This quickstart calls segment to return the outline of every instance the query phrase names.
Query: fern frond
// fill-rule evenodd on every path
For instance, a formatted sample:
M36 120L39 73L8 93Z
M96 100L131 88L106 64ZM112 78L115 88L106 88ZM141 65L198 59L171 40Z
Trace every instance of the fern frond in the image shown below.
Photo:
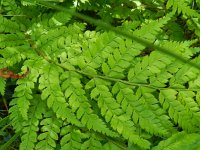
M34 83L26 78L27 79L24 79L18 80L18 84L20 84L16 87L13 101L17 101L17 104L21 115L26 121L28 118L28 112L30 104L30 100L33 98L32 95L32 90L30 89L34 88Z
M7 12L6 14L11 15L16 15L20 14L21 10L21 8L17 5L16 1L10 0L5 0L7 1L2 1L1 4L3 7Z
M79 16L79 12L88 14L87 10L91 10L90 14L95 18L106 20L116 26L114 30L111 25L105 28L115 32L104 31L98 27L85 23L84 16L81 20L68 14L63 10L51 10L55 7L42 7L45 5L37 5L36 1L26 0L3 0L1 4L0 29L0 68L23 68L28 67L29 73L26 77L18 79L8 79L8 82L16 87L10 105L9 111L11 124L15 131L19 133L21 138L20 149L45 149L49 150L58 149L112 149L116 150L123 149L168 149L188 148L186 144L195 149L199 148L199 138L198 134L200 126L200 83L199 70L177 60L179 55L189 62L200 65L199 48L199 43L195 33L188 37L194 29L197 36L199 20L198 7L190 8L190 1L183 1L167 0L167 9L172 8L173 13L167 13L164 8L165 0L154 0L153 2L141 1L110 0L110 1L101 0L97 2L93 0L77 2L77 7L72 3L76 0L52 0L54 4L62 5L76 10L75 16ZM5 94L5 80L0 78L0 94ZM136 42L129 37L140 37L144 43ZM167 33L175 31L174 27L180 30L178 35ZM178 27L184 23L188 24L188 29ZM167 52L177 54L177 57L167 56ZM184 15L176 19L176 13ZM167 49L166 53L161 53L162 48ZM194 40L185 41L186 37ZM131 34L125 34L127 30Z
M11 47L22 45L26 43L25 41L24 34L20 33L15 33L17 34L0 34L0 48Z
M24 121L24 118L22 116L20 110L19 112L19 107L17 105L17 101L16 101L13 99L10 103L11 108L9 109L9 113L10 113L9 117L12 122L12 125L15 131L18 132L22 130L23 129L23 125L22 125Z
M56 142L58 139L58 134L60 133L60 129L62 125L62 121L55 116L52 112L53 111L51 111L44 114L46 115L45 118L40 122L41 128L41 134L39 134L38 138L39 142L37 144L35 148L39 150L45 150L43 149L54 150L56 147Z
M95 149L93 150L103 149L102 143L101 143L99 139L95 134L91 134L89 138L86 140L84 142L81 147L82 150L92 150Z
M80 130L77 129L70 125L66 125L68 126L64 126L61 130L61 136L63 136L60 143L61 147L61 150L72 149L72 150L75 149L81 149L81 145L83 137L83 136Z
M18 63L24 59L25 59L26 56L20 53L16 47L6 47L5 49L0 51L0 54L4 57L4 61L2 61L2 65L5 66L12 66L17 63Z
M107 86L109 83L100 79L94 79L89 82L89 85L86 85L87 88L95 87L91 90L91 98L96 100L100 109L101 109L101 113L105 118L106 122L109 122L112 128L122 135L124 138L128 140L132 143L138 144L140 146L144 148L146 148L150 147L150 143L146 140L140 137L136 131L136 129L135 125L131 120L130 116L128 115L121 109L120 104L116 103L115 99L114 99L112 94Z
M16 87L15 92L13 96L14 97L10 103L11 108L9 109L10 117L11 121L12 119L12 124L14 128L16 131L20 131L22 129L24 121L30 122L29 116L30 102L34 98L33 95L32 88L34 88L34 83L37 81L38 73L33 70L32 70L31 74L24 78L17 81L18 86ZM31 108L33 109L32 106Z
M131 63L134 58L134 54L137 52L133 52L133 49L131 49L128 51L126 51L126 47L127 48L129 43L122 38L116 37L114 41L116 43L114 48L111 52L107 54L107 57L105 61L102 65L102 70L105 75L110 77L117 78L124 78L125 76L126 69L130 67ZM139 50L138 48L137 50Z
M116 95L116 99L117 101L121 106L124 111L131 117L135 124L139 124L144 129L152 134L157 134L163 136L168 136L175 131L173 128L173 124L169 121L169 117L167 116L165 111L159 106L159 103L157 99L144 88L139 88L135 94L132 89L121 83L117 83L113 86L112 92Z
M67 103L64 97L64 95L59 84L59 72L61 71L60 68L57 67L53 65L47 63L42 70L43 71L41 76L39 80L40 86L39 84L39 89L42 90L41 99L47 101L47 106L53 110L56 114L57 117L62 119L64 120L66 119L73 124L77 125L78 126L82 126L82 124L80 122L73 113L72 113L70 108L69 108Z
M55 24L55 30L54 28L49 31L45 29L42 30L36 26L36 29L34 30L38 30L38 33L34 35L31 35L33 40L37 39L36 44L37 48L41 50L39 51L46 51L44 52L50 55L50 56L53 55L53 57L60 55L63 51L64 52L68 51L68 53L78 53L76 52L80 51L80 45L78 45L79 41L79 36L77 35L82 32L82 30L86 27L82 24L77 24L79 23L71 25L68 27L62 26L58 28L57 28ZM78 34L74 34L75 33L76 33ZM70 48L71 46L71 50Z
M161 41L160 40L159 45L161 45L166 48L170 51L174 51L173 52L178 54L181 55L187 59L192 57L194 54L194 53L190 47L191 46L198 41L196 40L190 40L186 41L186 39L184 42L168 41Z
M198 70L194 68L189 67L188 65L185 65L181 67L180 66L179 64L180 69L176 72L176 73L170 80L170 86L176 88L185 88L183 89L190 88L197 88L200 86L198 85L199 79L199 70ZM194 60L196 61L194 62L198 62L200 59L200 58L198 58ZM185 85L189 84L188 85L188 86Z
M149 55L151 56L147 56L143 57L140 61L139 59L134 62L133 67L131 67L128 73L128 80L132 82L141 83L148 83L147 79L150 77L154 76L152 75L158 74L170 64L173 62L171 59L166 57L167 56L158 52L153 52ZM162 85L166 83L167 81L166 81L163 79L161 79L165 82ZM170 77L166 76L168 81L168 78ZM159 80L158 78L157 80Z
M161 28L170 21L171 17L172 19L173 14L171 13L168 14L162 18L161 18L157 20L148 20L148 22L144 24L142 24L140 29L133 31L133 35L134 34L144 39L149 40L153 42L155 41L156 37L162 30Z
M20 25L13 21L9 20L2 16L0 16L0 32L15 33L20 31Z
M171 137L166 140L163 141L159 143L157 147L152 148L152 150L160 150L173 149L190 150L188 149L192 150L196 150L200 148L200 135L196 133L189 134L185 132L182 132L175 134Z
M87 47L86 48L84 43L83 56L79 57L78 58L78 64L81 70L88 72L88 71L96 74L95 69L102 67L102 70L105 75L108 76L116 78L123 78L127 75L125 73L130 66L130 65L133 61L135 56L139 55L141 52L145 47L145 46L129 40L125 41L122 37L117 37L113 34L109 33L105 33L98 37L98 39L94 42L89 42ZM171 19L172 15L168 14L167 16L158 20L152 21L142 26L140 30L136 30L132 33L141 37L149 40L152 42L155 40L157 35L163 26ZM125 49L129 49L128 51Z
M89 130L92 129L95 131L96 131L100 132L109 136L115 137L119 136L116 133L108 129L108 128L102 120L93 112L91 104L90 104L82 85L80 80L82 77L76 73L72 72L65 72L61 77L61 82L63 79L62 86L62 90L66 91L65 92L65 98L68 98L69 100L68 104L72 107L72 111L77 113L76 114L77 118L81 120L82 124L86 126Z
M56 13L55 12L53 16L49 21L49 26L51 27L52 26L53 27L58 26L56 27L61 26L62 26L66 24L71 18L71 15L64 12L60 12L60 11Z
M164 109L168 111L170 118L171 118L177 123L185 130L187 131L194 132L198 130L200 121L199 116L199 109L197 106L196 108L197 104L193 101L192 97L194 96L189 96L184 97L184 101L182 98L177 99L177 96L175 95L179 94L179 98L181 94L182 96L182 92L178 93L177 91L171 89L169 90L161 90L159 97L159 100L162 105ZM183 102L187 100L190 104L185 104L187 103ZM188 109L189 105L190 107L188 111ZM191 95L191 92L190 94ZM193 95L194 93L192 94Z
M167 9L171 8L171 6L173 11L178 13L178 14L182 13L183 15L187 15L193 17L198 17L200 16L196 11L189 7L189 5L188 1L182 0L177 0L179 1L175 0L168 0L167 3L166 8L167 6Z
M95 69L100 68L105 59L108 55L113 49L116 45L115 39L117 38L116 35L112 34L113 33L107 34L109 33L104 33L100 35L99 35L97 39L93 41L89 41L90 42L89 44L87 40L85 44L84 42L83 48L83 52L82 50L83 56L77 57L76 61L74 65L77 65L81 70L86 72L90 72L94 74L98 74L97 73ZM98 35L97 33L96 37Z
M42 119L42 113L46 112L45 111L45 104L40 98L38 95L34 95L33 99L31 101L31 105L28 114L28 120L25 120L23 123L23 128L22 132L23 134L21 138L22 142L20 144L20 150L25 150L30 149L30 150L34 149L35 145L35 144L37 141L37 133L39 130L39 120Z

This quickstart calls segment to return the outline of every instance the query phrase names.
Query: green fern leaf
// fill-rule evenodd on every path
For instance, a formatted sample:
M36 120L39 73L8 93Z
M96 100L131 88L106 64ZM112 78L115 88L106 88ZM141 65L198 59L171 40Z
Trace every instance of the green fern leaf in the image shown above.
M70 122L78 126L82 126L79 120L77 120L77 119L68 107L68 105L65 100L64 95L59 84L59 72L61 71L60 68L50 64L48 64L42 69L43 71L43 73L40 78L39 81L40 82L39 89L42 90L42 94L41 97L43 100L47 100L47 106L53 110L56 114L58 118L62 118L63 120L67 119Z
M200 148L200 142L199 144L200 139L200 135L196 133L188 134L184 132L180 132L180 133L175 134L171 137L166 140L163 141L158 144L159 145L155 147L151 150L161 150L174 149L179 150L177 149L186 150L196 150Z
M166 114L160 106L159 107L158 101L153 95L149 93L143 88L139 88L135 94L134 94L132 89L126 87L128 86L125 85L120 83L116 83L113 87L112 91L114 95L115 94L116 94L116 98L118 103L121 104L122 108L126 113L128 115L131 117L135 124L139 123L141 127L152 134L156 134L168 137L172 132L174 132L173 126Z
M192 95L191 97L188 96L184 97L184 100L181 98L176 99L177 91L170 89L172 90L163 90L160 92L159 99L162 105L165 110L168 110L169 116L184 129L188 131L193 132L198 130L198 125L200 121L199 116L199 108L194 106L198 106L197 105L192 99ZM184 101L189 101L190 104L191 102L190 108L191 106L190 110L185 109L187 108L189 104L186 104ZM182 95L182 92L178 93L178 94ZM183 102L181 102L182 100Z
M39 130L38 126L39 124L39 120L42 119L42 114L45 110L45 105L38 96L34 96L34 97L31 102L32 105L31 106L29 110L28 120L24 121L23 124L23 131L22 129L23 134L21 138L22 142L20 144L20 150L25 150L30 149L30 150L34 149L35 145L35 144L37 141L37 133Z
M182 0L177 1L175 0L168 0L167 4L166 6L168 10L171 6L173 10L173 11L179 13L177 14L184 13L182 14L187 15L193 17L199 17L199 14L194 10L189 7L188 1Z
M25 40L24 35L20 33L15 33L17 34L0 34L0 48L11 47L20 45L25 44Z
M10 120L12 120L12 125L15 131L17 132L21 131L21 130L23 127L24 118L22 116L20 110L19 112L19 107L17 105L17 100L16 102L14 98L10 103L11 108L9 110L10 115L9 116Z
M16 98L13 100L17 101L17 104L19 108L20 113L25 120L29 119L28 118L28 111L30 104L29 100L30 101L33 97L32 96L32 92L31 88L34 88L34 84L31 80L30 82L27 78L25 79L18 80L18 84L20 84L16 87L14 97Z
M81 131L74 128L72 128L74 127L69 125L64 127L63 127L61 131L61 135L63 136L61 140L61 150L72 149L72 150L75 149L81 149L81 144L82 140L83 136L82 138L82 133L80 132Z
M4 58L5 60L3 65L6 66L12 66L17 63L18 63L24 59L25 59L26 56L21 53L19 53L21 52L17 50L20 48L14 47L6 47L5 49L0 52L0 53Z
M166 58L166 55L164 55L160 53L155 51L150 54L150 56L146 56L142 58L144 59L138 60L136 60L134 65L133 66L135 67L130 68L128 75L128 80L132 82L141 83L147 83L147 79L149 79L149 77L152 77L156 74L158 74L170 64L172 63L172 60L170 58ZM169 79L165 80L164 81L165 84L168 80ZM152 79L154 78L150 78ZM155 84L154 82L153 84Z
M155 41L156 37L159 33L160 32L162 27L166 24L167 24L170 19L171 19L173 14L171 13L167 14L165 17L158 19L160 20L151 20L145 24L142 25L141 29L136 30L132 33L138 36L143 38L144 39L152 41L152 42Z
M117 103L116 102L109 90L105 83L107 83L104 81L99 79L95 79L94 81L96 85L96 87L90 92L92 93L94 89L96 93L97 92L99 93L95 95L98 96L93 98L97 101L99 108L101 109L101 113L105 118L107 120L105 121L110 123L112 128L122 135L125 139L128 139L131 143L135 143L142 147L147 148L151 145L150 144L147 140L143 139L136 133L136 129L135 124L131 121L129 116L121 109L119 104ZM131 133L133 134L128 134Z
M120 150L125 147L122 147L118 146L111 142L109 142L103 145L103 149L108 150L113 149L118 150Z
M1 4L7 12L8 15L16 15L20 14L21 10L20 8L15 1L11 0L5 0L7 1L2 1Z
M28 113L30 108L30 101L33 100L32 92L32 88L34 88L34 83L37 79L38 74L34 74L34 71L33 74L29 75L29 77L24 78L17 81L18 86L16 87L15 92L13 96L14 97L10 103L11 108L9 109L10 115L10 119L12 120L13 126L16 131L20 131L23 126L24 125L22 125L25 120L28 122L29 122L29 117Z
M13 21L9 20L2 16L0 16L0 30L1 34L3 32L11 33L15 33L20 31L20 25Z
M92 129L95 131L101 132L108 135L109 136L118 136L117 134L112 131L108 129L103 121L95 114L93 112L91 108L91 106L84 90L80 80L81 76L75 73L71 72L65 72L61 77L61 78L63 81L62 86L62 90L66 91L65 92L66 98L69 98L69 104L72 108L72 112L76 112L77 118L80 119L83 124L87 126L88 129Z
M95 134L91 134L89 138L90 139L88 139L82 144L81 149L84 150L99 150L103 149L103 147L101 143L97 137L96 138Z
M55 115L54 114L54 118L52 118L53 114L50 112L51 113L46 113L47 117L43 119L40 123L40 125L42 125L41 129L42 133L40 135L39 133L38 139L39 141L36 146L36 149L40 150L47 149L52 150L56 148L56 142L58 139L58 133L60 133L60 129L62 122L61 120L57 119Z
M146 0L130 2L124 0L100 1L79 1L75 3L65 0L61 3L56 0L52 0L54 4L62 5L87 14L91 11L94 18L99 18L105 20L115 25L116 29L127 31L159 48L154 50L149 44L149 47L123 36L107 31L105 32L99 28L76 18L62 11L52 9L43 5L37 5L36 1L24 0L3 0L1 4L0 29L0 62L1 68L21 68L26 71L25 66L30 70L26 77L18 79L8 79L10 84L17 84L10 104L9 113L11 124L16 132L20 133L21 141L19 148L23 150L30 149L64 149L164 149L199 149L199 138L198 134L200 126L200 92L199 88L200 83L199 70L181 62L174 58L159 51L161 47L183 57L189 62L200 63L198 40L194 34L198 35L199 16L198 11L199 3L193 3L195 8L190 8L191 1L157 0L150 2ZM5 95L5 80L0 78L0 93ZM169 11L172 7L172 13L166 14L165 5ZM188 28L180 28L186 22ZM172 33L176 28L178 32ZM190 39L196 39L186 41L185 38Z
M58 12L56 13L55 13L53 17L49 20L49 25L52 26L59 26L63 25L69 21L71 17L72 16L64 12Z

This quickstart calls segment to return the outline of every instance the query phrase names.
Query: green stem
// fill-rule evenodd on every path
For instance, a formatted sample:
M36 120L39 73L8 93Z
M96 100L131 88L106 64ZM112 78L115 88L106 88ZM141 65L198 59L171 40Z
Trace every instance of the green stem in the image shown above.
M200 91L200 89L189 89L181 88L165 87L158 87L143 83L136 83L124 80L113 78L107 76L91 74L80 70L70 70L63 65L56 62L52 60L44 53L40 51L35 47L33 47L34 50L47 61L50 63L52 63L64 69L64 70L73 71L77 72L77 73L90 77L94 78L98 78L110 81L119 82L120 82L127 85L134 87L136 86L139 87L145 87L153 89L160 90L173 89L179 91Z
M119 82L120 82L127 85L134 87L136 86L139 87L145 87L153 89L160 90L173 89L179 91L200 91L200 89L187 89L181 88L165 87L158 87L147 84L137 83L132 82L124 80L108 77L107 76L97 75L92 74L79 70L70 70L66 68L66 67L61 64L55 62L51 60L46 60L49 61L51 63L53 63L62 68L65 70L72 71L74 71L80 74L90 77L94 78L98 78L110 81Z

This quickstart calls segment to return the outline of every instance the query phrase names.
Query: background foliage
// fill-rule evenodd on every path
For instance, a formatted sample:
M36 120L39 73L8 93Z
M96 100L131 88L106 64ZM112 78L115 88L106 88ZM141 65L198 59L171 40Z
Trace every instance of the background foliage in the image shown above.
M0 78L1 108L2 112L0 122L1 149L10 149L14 147L21 150L82 149L105 149L109 150L134 149L140 150L147 149L160 150L171 149L196 150L200 148L200 84L199 69L187 64L172 56L162 52L160 48L180 56L188 62L199 64L200 60L199 54L200 18L199 10L200 6L199 1L191 0L155 0L151 1L145 0L50 0L51 7L42 1L22 0L1 0L0 29L0 68L7 67L14 72L22 74L29 68L30 72L24 79L8 79ZM71 11L80 13L113 25L119 32L113 32L72 15L62 10L53 9L54 6L60 6ZM128 37L120 35L120 31L128 32L146 41L149 45L139 43ZM8 109L8 114L2 111ZM156 45L154 49L151 45Z

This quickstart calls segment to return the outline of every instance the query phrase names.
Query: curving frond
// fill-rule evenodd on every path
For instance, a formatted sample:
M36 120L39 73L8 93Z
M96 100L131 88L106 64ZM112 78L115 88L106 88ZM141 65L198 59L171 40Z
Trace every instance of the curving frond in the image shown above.
M28 68L29 74L16 79L8 79L8 83L14 86L15 90L10 102L9 117L14 130L20 133L21 142L19 148L23 150L30 149L50 150L57 149L117 149L187 149L189 144L193 149L199 149L200 109L200 73L198 69L162 52L160 48L181 56L187 61L198 65L200 61L199 51L198 29L182 27L181 25L190 21L195 20L197 27L199 15L196 10L189 7L190 1L181 1L168 0L166 5L164 0L148 1L119 1L115 0L105 1L79 1L73 4L73 0L53 1L55 5L67 6L72 11L89 13L84 10L90 10L92 16L95 11L96 18L100 18L115 25L117 30L127 31L139 38L143 39L156 46L156 49L137 42L129 38L110 31L105 31L82 20L70 15L65 12L38 5L39 1L19 0L1 1L2 13L0 20L0 69L8 67L15 74L21 75ZM6 79L0 79L0 95L6 95ZM193 33L191 37L184 38L189 32ZM178 34L172 33L177 29ZM124 14L121 14L124 7Z

